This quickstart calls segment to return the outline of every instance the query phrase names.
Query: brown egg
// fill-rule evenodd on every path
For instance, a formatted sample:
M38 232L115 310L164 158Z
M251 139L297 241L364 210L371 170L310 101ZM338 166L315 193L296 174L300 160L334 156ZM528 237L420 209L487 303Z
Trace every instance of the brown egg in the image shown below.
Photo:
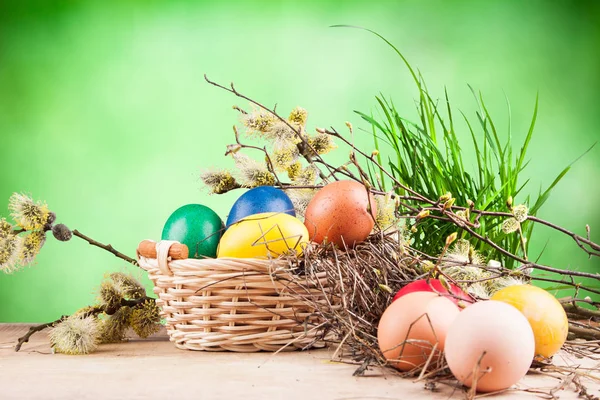
M308 230L310 239L318 244L326 240L335 244L340 247L352 247L357 243L365 240L374 227L374 219L377 214L376 203L372 194L368 192L362 184L355 181L337 181L327 185L317 192L309 204L305 213L305 224ZM367 211L370 202L371 214Z
M377 335L379 347L386 359L396 368L403 371L409 371L415 368L422 368L431 356L430 368L442 357L447 331L460 312L456 304L447 298L431 292L413 292L401 297L395 301L386 309L379 322Z

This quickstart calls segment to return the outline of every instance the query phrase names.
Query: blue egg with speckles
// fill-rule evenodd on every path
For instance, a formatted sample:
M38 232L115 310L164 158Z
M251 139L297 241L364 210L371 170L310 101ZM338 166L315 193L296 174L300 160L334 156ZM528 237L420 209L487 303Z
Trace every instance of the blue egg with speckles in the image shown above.
M273 212L279 212L288 214L295 217L296 216L293 204L289 197L280 189L269 186L261 186L249 190L241 196L238 199L234 204L228 216L226 224L227 227L248 216L260 213Z

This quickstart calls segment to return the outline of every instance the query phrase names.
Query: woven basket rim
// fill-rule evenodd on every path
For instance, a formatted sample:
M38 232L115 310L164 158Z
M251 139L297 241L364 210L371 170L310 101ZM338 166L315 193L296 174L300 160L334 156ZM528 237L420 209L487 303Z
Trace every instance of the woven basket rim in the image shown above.
M304 276L296 267L295 260L283 258L212 258L171 260L165 251L159 252L157 243L157 258L150 258L138 255L138 262L154 283L154 291L158 296L157 303L161 308L167 322L167 330L171 339L178 348L194 350L228 350L237 352L290 350L324 346L321 323L315 313L312 303L305 300L324 301L326 295L320 288L327 284L323 276ZM294 293L305 295L304 299L294 297Z

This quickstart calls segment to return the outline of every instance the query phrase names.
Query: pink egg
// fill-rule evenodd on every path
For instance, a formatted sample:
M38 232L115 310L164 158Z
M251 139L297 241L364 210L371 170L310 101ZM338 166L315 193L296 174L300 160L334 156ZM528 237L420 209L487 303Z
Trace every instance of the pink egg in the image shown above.
M497 301L482 301L469 306L460 313L449 328L445 344L445 355L449 368L457 379L466 386L472 387L476 376L476 390L482 392L490 392L506 389L518 382L527 372L532 362L534 355L535 344L533 332L529 323L520 311L508 304Z

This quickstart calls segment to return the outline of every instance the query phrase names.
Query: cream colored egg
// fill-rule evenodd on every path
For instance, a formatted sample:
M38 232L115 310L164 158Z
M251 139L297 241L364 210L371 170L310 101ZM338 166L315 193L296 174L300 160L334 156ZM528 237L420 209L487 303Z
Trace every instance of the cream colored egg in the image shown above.
M451 371L460 382L469 387L473 386L475 377L477 391L484 392L490 392L506 389L518 382L527 372L532 362L534 356L535 344L533 332L529 323L522 313L514 307L502 302L490 300L476 303L463 310L454 321L448 331L445 344L445 357Z

